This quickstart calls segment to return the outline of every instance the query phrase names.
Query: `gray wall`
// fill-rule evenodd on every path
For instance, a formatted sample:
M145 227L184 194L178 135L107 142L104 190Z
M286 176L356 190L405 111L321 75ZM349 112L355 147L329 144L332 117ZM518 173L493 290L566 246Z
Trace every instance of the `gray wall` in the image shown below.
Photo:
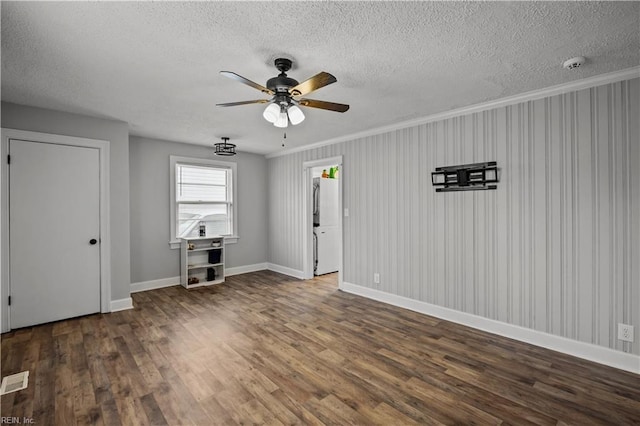
M636 79L444 120L279 157L269 159L269 262L301 271L303 267L301 210L303 206L302 162L343 154L344 207L351 211L344 220L344 278L347 282L580 341L640 354L640 342L623 343L617 340L617 322L640 326L640 135L638 126L640 82ZM435 193L429 175L437 166L497 160L502 176L497 190L456 193ZM381 284L373 284L373 272L381 273Z
M179 250L170 248L170 214L169 191L170 186L169 155L201 158L218 159L237 162L238 228L239 241L235 244L226 245L226 268L264 263L267 259L267 162L264 156L240 152L235 157L216 157L213 153L213 147L200 146L145 138L131 137L129 147L130 156L131 214L131 282L134 283L180 276Z
M23 130L105 140L110 142L110 197L111 207L110 211L111 247L111 277L112 283L111 294L112 300L116 300L128 298L130 293L129 218L129 147L128 124L124 122L96 118L46 109L30 107L10 103L2 102L1 107L2 127Z

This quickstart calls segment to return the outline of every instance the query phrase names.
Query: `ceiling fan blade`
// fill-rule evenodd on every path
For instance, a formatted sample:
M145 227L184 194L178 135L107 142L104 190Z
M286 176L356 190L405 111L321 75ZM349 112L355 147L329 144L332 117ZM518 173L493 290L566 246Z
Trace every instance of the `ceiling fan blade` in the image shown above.
M216 104L216 106L226 107L243 105L252 104L261 104L270 102L269 100L265 99L259 99L261 100L242 101L238 102L224 103L220 104Z
M254 88L268 94L273 95L274 93L273 91L259 84L245 78L233 72L227 71L221 71L220 73L225 76L232 79Z
M342 113L347 111L349 109L349 105L330 102L316 100L310 99L300 99L299 104L303 106L308 107L323 109Z
M325 72L321 72L305 81L290 89L291 96L302 96L323 87L336 82L337 80L334 76Z

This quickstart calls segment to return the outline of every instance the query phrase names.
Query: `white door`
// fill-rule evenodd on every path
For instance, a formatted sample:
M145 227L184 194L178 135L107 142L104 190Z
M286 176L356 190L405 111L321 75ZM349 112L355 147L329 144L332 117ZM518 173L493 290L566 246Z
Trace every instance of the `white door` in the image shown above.
M99 222L100 194L99 149L92 148L17 140L11 140L9 144L10 164L9 168L10 292L11 301L10 312L12 329L94 313L100 311L100 265Z

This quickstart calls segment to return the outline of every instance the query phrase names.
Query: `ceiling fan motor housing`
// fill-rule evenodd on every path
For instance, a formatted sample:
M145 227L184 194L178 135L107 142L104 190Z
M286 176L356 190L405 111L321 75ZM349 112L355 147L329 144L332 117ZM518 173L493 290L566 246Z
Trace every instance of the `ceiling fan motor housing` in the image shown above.
M274 62L275 67L282 73L285 73L290 70L292 66L292 62L290 59L284 58L276 58Z
M268 80L266 86L269 89L275 92L288 92L290 88L298 85L298 81L294 79L288 77L284 74L281 74L276 77L274 77Z
M284 92L289 93L289 89L298 85L299 83L295 79L289 78L285 73L290 70L292 66L292 61L288 59L284 58L277 58L274 62L275 67L281 72L278 76L272 78L267 81L266 87L271 90L278 93Z

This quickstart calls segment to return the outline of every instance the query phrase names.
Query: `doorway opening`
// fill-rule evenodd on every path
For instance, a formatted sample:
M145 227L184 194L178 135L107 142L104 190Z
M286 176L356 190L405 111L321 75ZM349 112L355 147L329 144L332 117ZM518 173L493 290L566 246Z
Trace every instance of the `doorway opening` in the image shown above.
M335 277L337 272L337 283L340 288L342 281L343 252L342 217L342 186L343 176L342 157L333 157L304 163L305 190L304 227L304 275L306 280L316 277Z
M109 142L106 141L2 128L0 152L8 161L0 161L0 227L3 235L0 260L0 331L5 332L11 329L97 312L111 312L109 209Z

